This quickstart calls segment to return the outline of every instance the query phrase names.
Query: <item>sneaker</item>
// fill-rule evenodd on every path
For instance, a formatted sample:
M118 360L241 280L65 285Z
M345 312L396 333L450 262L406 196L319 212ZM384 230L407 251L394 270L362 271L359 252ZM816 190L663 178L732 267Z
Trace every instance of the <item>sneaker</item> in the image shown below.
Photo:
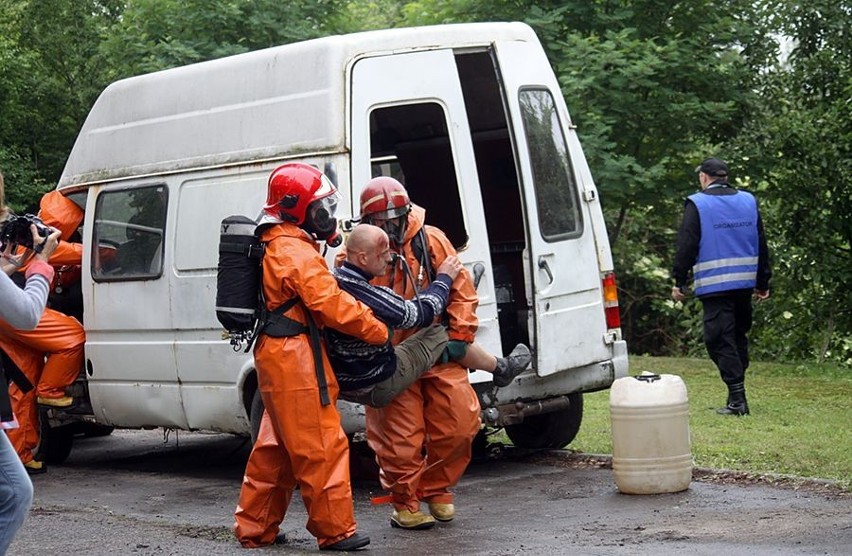
M65 396L58 398L47 398L38 396L37 399L37 404L50 407L59 408L67 408L71 406L74 402L74 398L69 396Z
M495 386L502 387L508 386L522 372L527 368L531 361L531 353L528 347L523 344L518 344L506 358L497 357L497 365L493 373L493 382Z
M42 461L32 460L23 464L28 475L33 475L42 474L47 472L47 467Z
M429 509L432 516L437 520L441 522L448 522L453 520L454 516L454 504L438 503L429 503Z
M335 543L321 547L320 550L345 551L352 551L361 549L370 543L370 538L357 532L353 534L353 535Z
M413 530L431 529L436 523L435 518L420 511L412 512L408 510L395 510L391 516L391 527Z

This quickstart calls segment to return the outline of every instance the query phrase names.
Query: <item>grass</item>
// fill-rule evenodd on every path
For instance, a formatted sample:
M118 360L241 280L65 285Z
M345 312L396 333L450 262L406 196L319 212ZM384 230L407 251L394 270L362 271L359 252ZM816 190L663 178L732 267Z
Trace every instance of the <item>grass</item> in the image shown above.
M716 415L715 409L723 405L728 394L713 363L708 360L630 356L630 375L637 375L644 371L681 376L686 384L689 398L692 453L696 466L759 473L773 473L831 480L850 490L852 485L852 371L829 365L805 364L794 365L753 362L747 372L746 385L751 415L739 418ZM569 447L575 451L599 454L612 454L609 408L609 390L584 395L584 418L579 434Z

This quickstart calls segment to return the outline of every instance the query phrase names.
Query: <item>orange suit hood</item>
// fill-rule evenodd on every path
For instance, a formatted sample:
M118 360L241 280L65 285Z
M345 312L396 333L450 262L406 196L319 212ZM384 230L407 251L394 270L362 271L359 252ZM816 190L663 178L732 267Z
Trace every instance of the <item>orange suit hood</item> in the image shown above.
M61 231L61 239L67 241L79 227L82 222L84 215L83 210L75 203L63 195L58 190L54 190L47 193L41 198L39 216L44 223Z

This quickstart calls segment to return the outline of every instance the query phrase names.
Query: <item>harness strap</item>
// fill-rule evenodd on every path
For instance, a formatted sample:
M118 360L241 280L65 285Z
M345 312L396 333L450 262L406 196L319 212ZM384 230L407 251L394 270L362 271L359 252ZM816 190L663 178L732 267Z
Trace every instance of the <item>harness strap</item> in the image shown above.
M326 406L331 403L324 371L322 360L322 347L319 329L316 324L310 312L306 308L305 312L308 323L312 350L313 354L315 371L319 388L321 405Z
M33 389L33 385L23 373L11 360L4 351L0 360L0 422L12 421L14 419L8 391L8 384L10 380L20 388L22 392L27 393Z
M326 406L331 403L323 365L322 352L322 346L320 332L309 310L304 306L304 312L307 322L307 327L283 314L302 300L295 296L271 312L262 308L258 329L252 338L251 343L260 333L273 337L290 337L305 334L309 335L314 364L315 372L319 389L321 405Z

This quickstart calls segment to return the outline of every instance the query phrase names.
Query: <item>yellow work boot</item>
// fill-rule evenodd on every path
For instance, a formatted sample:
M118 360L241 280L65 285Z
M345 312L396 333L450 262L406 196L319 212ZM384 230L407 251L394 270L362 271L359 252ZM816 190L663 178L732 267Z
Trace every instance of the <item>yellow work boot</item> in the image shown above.
M74 402L74 398L69 396L65 396L57 398L47 398L38 396L37 399L37 403L40 405L52 407L57 408L67 408L71 406Z
M432 528L436 522L434 518L430 515L425 514L420 511L413 512L405 510L395 510L392 515L391 520L391 527L414 530L419 530Z
M47 467L41 462L36 460L32 460L23 464L27 473L31 475L46 473Z
M432 516L437 520L443 522L448 522L453 520L454 516L454 504L436 503L429 503L429 509Z

